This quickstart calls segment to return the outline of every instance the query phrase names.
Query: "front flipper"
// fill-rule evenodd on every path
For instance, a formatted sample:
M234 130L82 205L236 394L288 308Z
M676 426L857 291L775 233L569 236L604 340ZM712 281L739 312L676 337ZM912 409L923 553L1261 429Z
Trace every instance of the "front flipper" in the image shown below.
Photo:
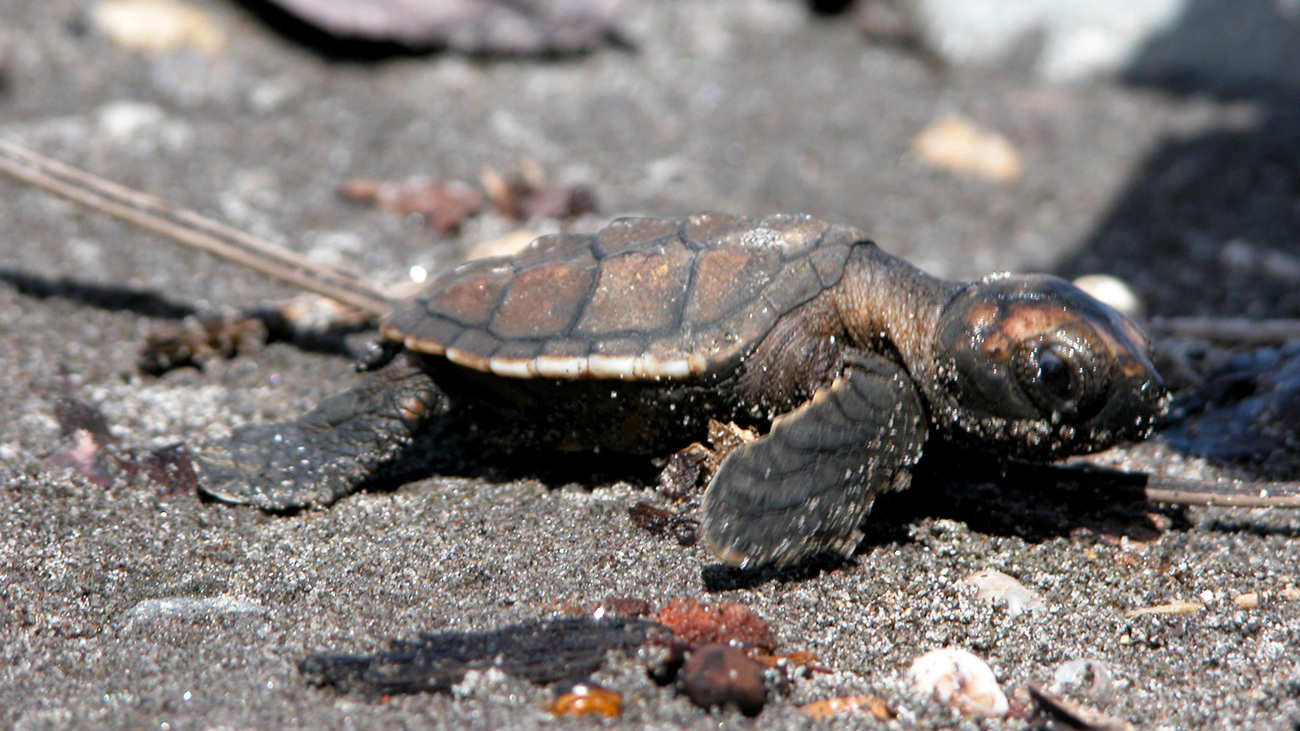
M447 411L447 400L426 372L411 363L390 364L354 388L326 399L310 412L293 421L241 426L227 439L193 450L200 491L219 500L278 511L328 504L353 491L398 454L420 427Z
M705 544L725 563L745 567L767 564L786 566L816 552L832 550L849 556L863 536L858 527L869 511L877 493L908 486L909 468L919 460L927 432L921 398L906 371L883 357L852 363L843 375L799 408L774 420L769 434L734 450L721 465L703 500L703 535Z

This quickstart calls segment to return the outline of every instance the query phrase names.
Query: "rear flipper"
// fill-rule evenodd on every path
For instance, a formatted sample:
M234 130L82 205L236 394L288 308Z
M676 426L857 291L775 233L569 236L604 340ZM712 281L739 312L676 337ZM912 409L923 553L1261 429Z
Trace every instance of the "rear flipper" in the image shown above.
M194 449L200 491L219 500L278 511L329 504L354 491L381 467L399 454L418 430L447 411L447 399L424 370L401 360L380 371L352 389L329 398L298 419L286 422L249 425L237 428L228 439Z
M907 373L900 366L882 357L851 364L844 374L798 409L775 419L768 435L738 448L723 461L704 498L703 538L706 545L725 563L745 567L769 564L786 567L813 553L830 550L849 556L863 536L858 529L878 493L907 486L910 467L919 460L927 432L920 397Z

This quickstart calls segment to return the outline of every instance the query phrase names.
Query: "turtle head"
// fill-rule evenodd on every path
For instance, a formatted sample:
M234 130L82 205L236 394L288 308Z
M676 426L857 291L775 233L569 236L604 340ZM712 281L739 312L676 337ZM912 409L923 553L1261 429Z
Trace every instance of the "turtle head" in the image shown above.
M1120 441L1146 438L1168 409L1169 397L1151 362L1147 338L1134 321L1060 278L1044 275L1013 276L994 275L963 287L943 310L936 333L937 371L934 385L938 389L935 419L957 440L1018 458L1047 460L1105 449Z

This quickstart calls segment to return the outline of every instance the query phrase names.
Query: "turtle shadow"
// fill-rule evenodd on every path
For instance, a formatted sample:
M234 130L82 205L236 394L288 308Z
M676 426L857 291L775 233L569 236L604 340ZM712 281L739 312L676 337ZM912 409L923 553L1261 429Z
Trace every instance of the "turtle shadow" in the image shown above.
M590 489L616 482L626 482L638 488L651 488L658 484L660 468L652 457L622 453L573 452L509 444L496 432L482 426L467 414L454 410L418 434L396 459L359 487L362 491L391 492L408 483L436 475L480 480L495 483L529 480L539 482L550 491L577 484Z
M965 460L958 475L949 458L923 461L915 471L911 489L879 496L864 526L866 536L850 558L828 553L816 554L790 567L741 569L720 564L707 565L702 571L702 582L709 593L755 588L771 582L786 583L807 581L836 570L855 565L859 558L877 549L914 543L913 527L925 521L948 519L964 523L971 531L989 536L1016 537L1034 545L1067 536L1111 543L1127 540L1142 543L1154 541L1167 531L1190 528L1185 508L1156 505L1145 500L1145 474L1055 465L1013 463L1009 465L975 464Z
M1066 279L1097 272L1117 276L1138 291L1155 317L1300 318L1300 219L1295 205L1300 178L1300 67L1293 62L1300 45L1294 10L1277 3L1243 3L1232 0L1187 0L1167 28L1149 37L1122 72L1125 83L1194 102L1213 114L1213 122L1197 133L1172 132L1154 146L1077 251L1053 268ZM1156 343L1160 369L1177 395L1168 433L1170 447L1249 479L1295 480L1300 474L1300 422L1296 418L1300 380L1294 367L1286 378L1272 378L1288 364L1272 346L1238 346L1171 337Z
M1148 475L1097 468L1080 468L1067 465L1012 462L1004 467L982 466L972 469L963 467L960 476L945 464L924 463L915 476L913 489L878 501L875 517L882 520L953 519L964 523L973 531L990 536L1015 537L1033 545L1069 536L1116 542L1125 539L1145 543L1156 539L1168 530L1190 528L1185 508L1149 503L1144 490Z
M270 0L234 0L234 4L287 41L325 60L358 64L378 64L395 59L428 57L450 52L450 43L438 38L404 41L364 37L367 26L384 26L383 13L367 13L366 3L357 4L351 11L343 11L350 16L342 25L355 24L356 32L350 35L345 31L333 33L287 10L284 5ZM534 51L480 50L462 49L456 52L479 62L521 58L529 58L555 61L580 57L587 54L587 50L546 49ZM616 29L609 29L602 40L606 45L622 50L635 50L636 44L632 39ZM392 7L400 10L400 4Z
M192 306L172 301L155 293L116 285L96 284L64 276L49 278L11 268L0 268L0 282L10 286L21 295L41 300L58 299L109 312L127 312L146 317L170 320L180 320L198 314L198 310Z
M99 284L64 276L49 278L12 268L0 268L0 282L11 287L21 295L41 300L61 300L111 313L123 312L172 323L181 323L191 318L221 320L222 315L177 302L152 292L116 285ZM307 353L352 357L356 355L347 338L356 331L352 327L321 331L298 331L273 307L255 307L225 318L233 320L259 320L265 332L265 342L288 342ZM142 363L148 358L149 342L142 342L140 346ZM153 369L141 365L142 369L156 376L171 368ZM191 360L176 365L196 365Z

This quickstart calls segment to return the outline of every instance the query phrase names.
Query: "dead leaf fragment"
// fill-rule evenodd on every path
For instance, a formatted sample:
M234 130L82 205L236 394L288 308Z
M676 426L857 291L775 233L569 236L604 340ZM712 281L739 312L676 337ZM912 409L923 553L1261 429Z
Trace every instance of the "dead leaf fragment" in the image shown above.
M128 50L159 54L182 48L189 48L210 54L220 51L225 46L225 34L207 13L194 6L174 0L102 0L91 10L91 19L95 27L117 45Z
M1241 594L1235 597L1233 601L1240 609L1255 609L1259 607L1260 603L1260 596L1258 592L1250 592Z
M1008 139L999 134L982 129L963 117L950 115L934 121L912 139L912 151L926 163L961 176L974 177L1000 183L1012 182L1022 176L1023 170L1020 154Z
M719 602L715 604L703 604L693 599L679 598L671 601L662 609L656 619L660 623L671 628L677 636L692 647L710 643L727 643L770 650L776 648L776 639L769 625L750 609L733 602Z
M698 540L698 521L677 514L670 511L655 507L646 502L642 501L628 509L628 514L634 524L653 535L672 535L681 546L693 546Z
M582 185L563 185L552 182L538 163L533 160L524 160L519 171L504 176L493 168L484 168L480 174L481 183L491 203L501 214L520 221L532 221L549 218L572 218L597 209L594 192Z
M414 214L420 215L428 228L440 232L455 231L469 218L482 212L485 198L478 190L460 181L435 181L427 178L417 177L402 181L358 179L347 182L342 189L343 195L351 199L375 204L382 210L406 216Z

